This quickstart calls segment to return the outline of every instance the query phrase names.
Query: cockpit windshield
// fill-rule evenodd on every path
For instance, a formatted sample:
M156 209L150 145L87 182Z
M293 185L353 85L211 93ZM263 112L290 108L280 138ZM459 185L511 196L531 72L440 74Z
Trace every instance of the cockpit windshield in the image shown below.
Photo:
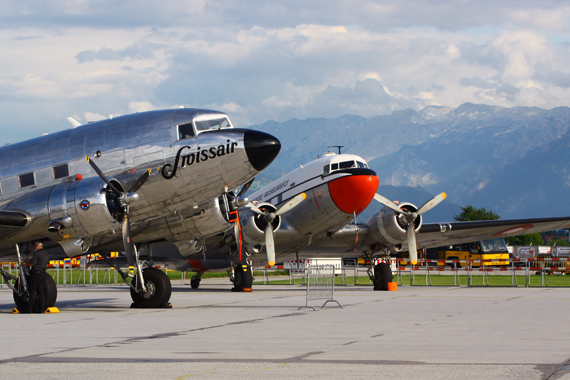
M323 176L326 176L337 170L340 170L352 168L368 168L368 165L364 162L355 160L352 160L348 161L343 161L339 163L332 163L329 165L324 166L323 171Z
M196 128L198 132L203 131L210 130L214 130L227 128L231 128L231 125L227 117L219 117L206 120L196 120L195 122Z

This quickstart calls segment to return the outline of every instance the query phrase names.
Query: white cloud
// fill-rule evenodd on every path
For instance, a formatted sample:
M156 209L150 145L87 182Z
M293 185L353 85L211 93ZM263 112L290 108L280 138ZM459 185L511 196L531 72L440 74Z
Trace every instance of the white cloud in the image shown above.
M34 132L61 129L68 115L114 115L180 105L218 109L229 113L236 125L245 126L274 119L339 116L346 113L372 116L410 107L420 109L428 105L445 105L455 107L465 102L484 103L501 106L538 106L548 108L570 104L570 59L569 26L570 8L563 3L523 0L515 2L469 1L452 3L427 0L402 1L306 2L295 0L279 2L252 0L236 3L228 0L194 1L175 0L167 4L148 1L72 0L25 3L8 0L0 5L0 39L4 59L0 61L0 128L9 128L19 120ZM20 128L5 137L12 139L26 138L26 128Z

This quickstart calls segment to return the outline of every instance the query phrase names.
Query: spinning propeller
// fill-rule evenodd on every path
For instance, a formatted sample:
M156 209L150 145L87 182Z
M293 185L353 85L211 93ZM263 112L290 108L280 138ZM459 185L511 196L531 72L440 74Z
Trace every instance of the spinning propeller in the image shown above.
M115 199L115 203L120 209L116 216L117 220L122 222L122 237L126 255L129 266L132 266L134 262L134 244L132 240L132 234L128 217L129 211L129 203L137 200L139 195L135 192L146 182L150 175L152 169L149 169L143 173L127 192L123 192L118 189L109 181L98 167L93 160L86 156L88 162L102 180L106 183L108 187L116 197Z
M419 216L435 207L446 198L446 193L440 193L425 203L416 211L406 210L399 207L391 201L384 197L376 193L374 197L377 201L399 214L400 221L401 221L406 225L407 235L407 242L410 255L410 261L414 266L417 262L417 248L415 231L414 220Z

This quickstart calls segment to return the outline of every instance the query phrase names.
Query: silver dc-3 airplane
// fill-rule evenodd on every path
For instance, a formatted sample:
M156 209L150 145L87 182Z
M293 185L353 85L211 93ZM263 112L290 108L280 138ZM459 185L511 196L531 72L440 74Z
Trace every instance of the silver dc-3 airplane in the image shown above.
M327 152L321 158L304 165L249 196L252 202L240 197L239 219L234 217L234 228L207 239L205 254L196 254L181 260L171 260L169 264L178 269L198 272L191 282L193 288L198 288L202 272L235 268L233 275L234 289L239 290L250 287L252 282L251 265L279 262L303 258L334 257L348 258L369 257L369 275L374 284L374 290L385 290L392 277L388 263L374 264L373 256L388 259L390 255L402 251L409 251L411 263L417 263L417 248L427 248L473 242L479 240L497 240L504 245L501 238L570 227L570 217L465 222L423 223L423 215L446 198L446 193L439 194L419 207L407 202L395 203L376 193L379 181L376 173L369 169L365 160L357 156ZM373 198L386 206L363 223L347 224L369 205ZM229 252L242 251L245 262L241 266L228 262ZM171 253L170 260L177 255L176 250L161 246L160 253Z
M193 109L177 109L139 113L96 122L17 143L0 147L0 261L17 261L22 264L24 256L31 257L31 242L41 241L51 260L99 252L106 260L108 252L119 251L124 252L129 265L137 270L134 276L116 268L130 288L134 307L167 307L171 292L171 282L164 273L154 268L151 258L140 260L139 255L159 248L152 246L167 241L177 250L180 257L188 256L200 250L201 239L224 231L232 227L228 214L239 207L237 195L232 190L252 181L255 176L272 162L280 150L280 143L275 137L259 131L234 128L227 115L216 111ZM0 272L13 291L17 309L25 309L28 303L27 273L23 269L17 277L4 271ZM46 307L53 306L58 296L53 278L46 276Z

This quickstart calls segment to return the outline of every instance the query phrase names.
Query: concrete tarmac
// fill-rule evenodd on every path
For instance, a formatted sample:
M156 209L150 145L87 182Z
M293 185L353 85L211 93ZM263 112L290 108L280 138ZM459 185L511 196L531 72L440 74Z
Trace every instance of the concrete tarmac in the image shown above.
M570 288L529 288L399 287L396 292L374 292L370 286L335 286L335 297L344 308L332 303L320 309L324 301L310 301L318 310L297 309L305 304L305 288L301 286L277 285L255 286L253 293L230 293L230 282L204 279L198 291L182 285L173 285L172 309L129 309L131 302L127 286L59 287L58 304L60 314L12 314L12 292L5 288L0 289L0 379L93 379L125 377L135 379L184 379L192 377L211 379L265 379L316 378L371 379L570 379Z

